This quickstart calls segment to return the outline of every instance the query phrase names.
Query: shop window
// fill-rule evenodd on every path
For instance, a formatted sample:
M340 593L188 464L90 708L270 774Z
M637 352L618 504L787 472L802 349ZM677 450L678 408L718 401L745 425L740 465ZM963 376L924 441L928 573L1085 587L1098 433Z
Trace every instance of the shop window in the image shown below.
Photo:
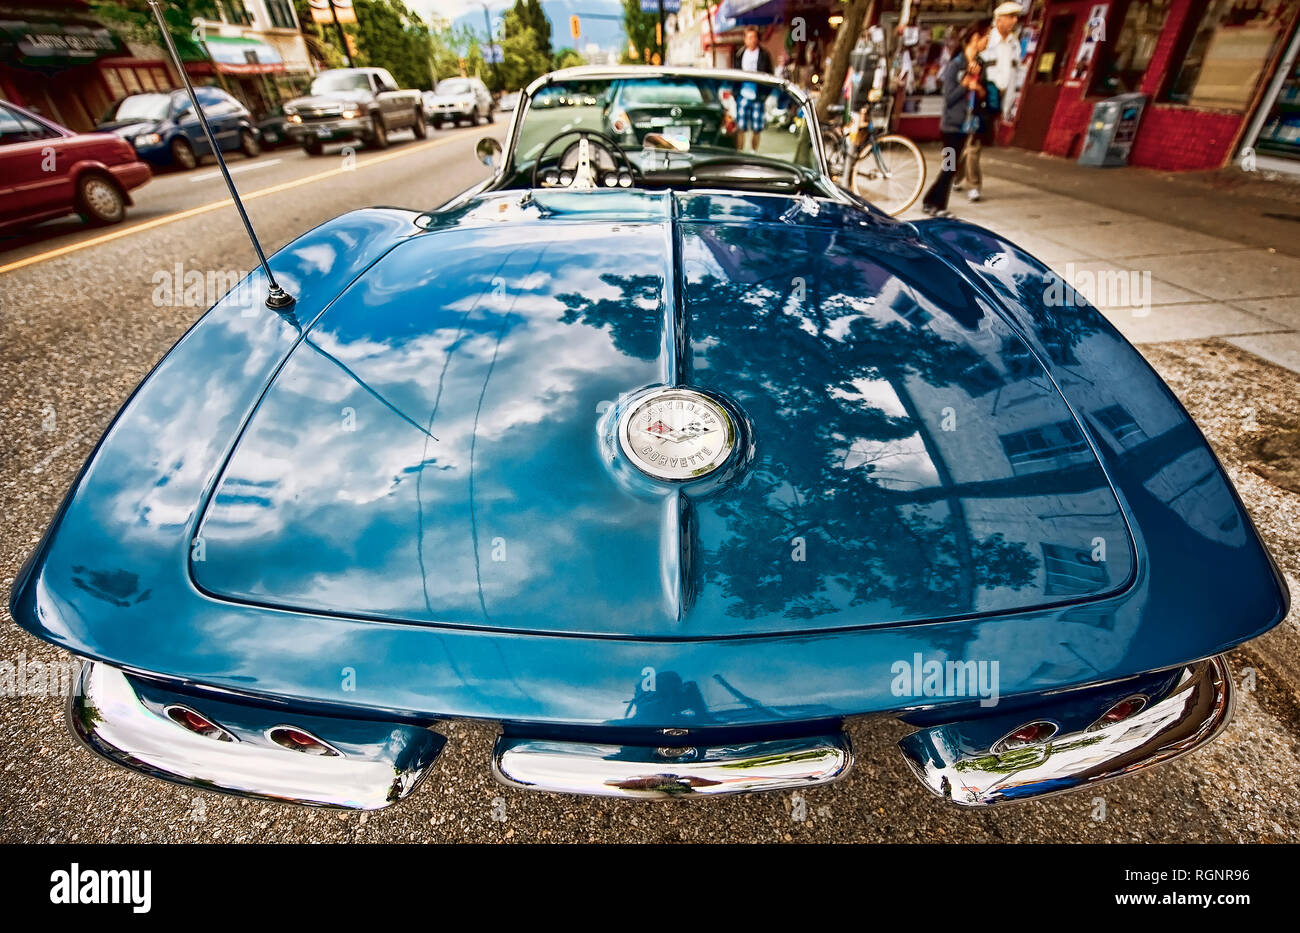
M1088 446L1077 425L1072 419L1000 436L1002 445L1014 472L1018 475L1046 470L1058 469L1075 461L1088 452Z
M1051 596L1065 596L1095 593L1102 589L1108 581L1105 566L1093 560L1089 551L1065 545L1042 543L1045 578L1044 594Z
M1171 102L1212 109L1244 111L1253 99L1256 88L1284 33L1294 17L1299 0L1210 0L1194 31L1186 41L1185 51L1163 98Z
M1268 108L1265 120L1254 147L1261 153L1283 156L1294 159L1300 159L1300 54L1296 54L1282 83Z
M112 68L103 68L102 74L109 93L110 98L115 101L125 97L127 93L123 82L118 73L118 69Z
M988 16L988 6L980 0L916 0L907 4L911 12L911 24L891 45L890 73L901 78L906 94L902 102L902 113L908 116L938 117L943 109L942 86L942 70L957 49L960 34L969 24ZM887 35L895 36L905 0L884 0L880 23Z
M1113 405L1094 412L1094 417L1121 445L1127 448L1146 439L1146 434L1137 423L1129 411L1121 405Z
M232 23L242 25L252 25L252 18L245 5L243 0L221 0L221 4L225 11L226 15L226 21Z
M240 25L252 25L252 18L247 9L243 0L194 0L191 4L191 11L195 18Z
M1132 0L1125 10L1122 22L1113 43L1102 43L1089 94L1096 96L1107 96L1138 91L1140 87L1168 16L1171 0Z
M1065 54L1070 45L1076 18L1072 14L1058 13L1051 18L1043 46L1037 57L1037 67L1032 80L1036 83L1057 83L1061 79L1065 64Z

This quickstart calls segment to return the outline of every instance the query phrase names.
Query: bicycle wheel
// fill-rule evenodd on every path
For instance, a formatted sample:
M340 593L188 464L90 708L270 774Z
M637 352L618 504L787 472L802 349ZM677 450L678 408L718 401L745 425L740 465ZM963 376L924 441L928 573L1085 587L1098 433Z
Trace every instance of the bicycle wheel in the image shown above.
M925 163L922 154L911 140L897 135L886 135L875 139L874 144L863 149L853 166L852 189L856 194L892 216L897 216L913 204L922 192L926 177Z
M845 170L847 166L847 159L842 134L824 125L821 129L822 146L826 154L828 169L832 179L838 184L844 184Z

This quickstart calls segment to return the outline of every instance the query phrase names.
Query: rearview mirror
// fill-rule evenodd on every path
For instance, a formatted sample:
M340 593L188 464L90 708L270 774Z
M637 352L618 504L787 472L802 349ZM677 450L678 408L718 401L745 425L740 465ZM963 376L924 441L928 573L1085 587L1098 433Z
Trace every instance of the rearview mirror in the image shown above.
M484 137L477 142L475 152L479 160L488 167L495 167L498 163L503 150L499 141L491 137Z

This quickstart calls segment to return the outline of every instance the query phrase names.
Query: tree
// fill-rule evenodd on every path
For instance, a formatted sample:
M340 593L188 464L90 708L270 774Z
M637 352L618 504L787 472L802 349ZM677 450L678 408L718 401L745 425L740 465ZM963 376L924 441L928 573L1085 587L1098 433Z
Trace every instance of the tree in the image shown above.
M682 284L680 301L700 343L685 365L725 375L718 387L741 400L754 425L779 425L779 437L758 440L749 472L758 482L738 484L716 499L690 503L707 520L684 521L701 583L713 584L726 599L729 616L812 619L852 607L915 620L975 612L982 589L1032 587L1039 561L1025 544L998 533L979 534L967 514L966 501L1020 494L1049 480L1063 494L1099 488L1105 477L1093 468L997 479L957 483L916 396L934 398L933 390L954 387L980 398L1001 390L1002 380L974 345L938 328L913 326L893 311L911 304L975 333L984 314L976 294L937 260L908 247L880 251L846 233L807 230L797 237L769 225L720 225L694 234L699 245L714 255L717 268L700 262ZM601 274L604 290L558 294L564 324L582 323L608 331L615 348L631 357L651 361L660 355L659 326L662 281L656 274ZM937 482L899 483L890 466L890 444L918 442ZM857 386L887 386L901 411L889 411L864 398ZM820 556L815 560L791 560L791 541L798 535ZM847 455L856 448L868 454L865 463L847 470ZM864 305L866 295L889 295L889 304Z
M486 64L482 50L482 38L471 28L465 25L455 26L445 22L431 30L430 34L432 63L438 80L460 75L476 75L482 77L489 84L494 78L491 68Z
M399 0L354 0L358 23L351 28L357 38L357 65L387 68L401 87L428 87L431 81L430 66L432 59L433 45L427 25Z
M625 32L631 45L621 53L620 59L621 63L647 63L646 50L652 55L656 53L658 46L657 37L658 13L645 13L641 11L640 0L623 0ZM631 52L631 47L635 48L635 53Z
M548 56L552 56L552 35L551 24L538 0L517 0L516 8L523 6L526 12L526 22L534 31L536 35L538 48Z
M510 88L523 87L552 68L552 59L550 47L550 26L536 1L516 0L515 6L506 12L503 23L504 38L501 42L504 60L501 68L503 85ZM539 15L541 26L537 25Z
M95 17L128 40L165 48L161 32L147 0L91 0L89 7ZM172 39L182 60L211 62L210 54L197 36L193 20L198 17L211 18L211 4L198 0L172 0L162 6L163 15ZM220 74L214 66L213 71L220 83Z
M838 31L817 106L817 113L821 122L829 123L829 107L841 102L841 92L848 70L850 55L875 0L844 0L844 19Z
M337 68L346 66L346 57L336 43L337 34L331 25L327 30L324 25L315 23L308 0L294 0L295 9L304 39L308 48L309 55L313 61L322 63L329 68Z
M586 59L574 49L569 47L565 47L557 51L554 56L553 63L553 68L558 69L580 66L586 63Z

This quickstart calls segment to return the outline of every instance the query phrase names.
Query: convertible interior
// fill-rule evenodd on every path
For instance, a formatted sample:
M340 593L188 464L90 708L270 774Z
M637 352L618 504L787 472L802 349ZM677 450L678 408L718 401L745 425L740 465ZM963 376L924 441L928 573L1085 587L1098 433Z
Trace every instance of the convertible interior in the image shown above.
M777 193L827 194L827 182L818 164L804 102L770 77L748 82L730 75L629 73L625 75L553 79L529 93L509 141L499 188L593 190L627 188L656 189L729 188Z

